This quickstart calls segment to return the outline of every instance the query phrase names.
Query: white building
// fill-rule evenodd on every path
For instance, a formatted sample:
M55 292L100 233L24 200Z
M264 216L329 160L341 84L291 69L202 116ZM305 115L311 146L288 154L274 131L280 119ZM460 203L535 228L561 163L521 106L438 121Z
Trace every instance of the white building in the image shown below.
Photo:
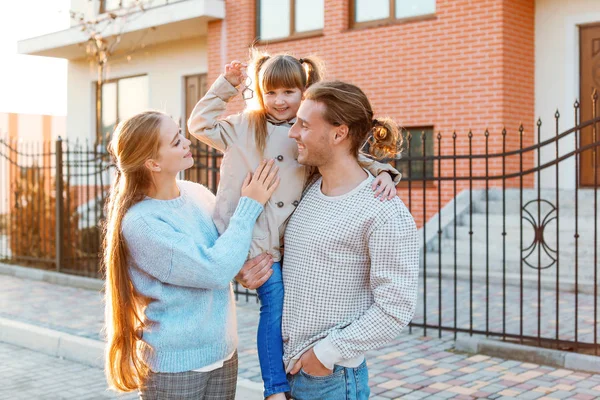
M109 59L102 88L102 107L99 122L96 116L98 69L85 52L89 35L82 31L80 22L74 18L70 29L51 33L19 42L19 53L68 59L68 89L66 135L69 139L77 138L98 141L112 131L116 122L145 109L155 109L166 112L177 121L185 121L189 106L195 104L203 88L207 71L207 26L209 21L223 19L225 15L225 2L220 0L143 0L143 10L132 5L133 1L103 0L71 0L71 11L85 15L85 20L105 20L97 25L102 32L102 36L110 39L121 32L121 39ZM109 24L108 17L112 12L121 15L115 22Z

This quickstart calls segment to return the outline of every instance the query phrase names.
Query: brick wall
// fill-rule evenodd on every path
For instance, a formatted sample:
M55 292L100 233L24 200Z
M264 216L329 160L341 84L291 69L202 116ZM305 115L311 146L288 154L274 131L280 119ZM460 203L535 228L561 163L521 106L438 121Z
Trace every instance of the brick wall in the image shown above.
M410 22L358 29L349 29L349 1L325 0L325 25L322 35L309 38L274 42L258 46L272 53L285 51L300 57L312 54L320 56L326 63L327 79L339 79L357 84L367 93L378 116L390 116L404 126L433 126L442 136L441 154L452 154L452 132L457 133L457 153L468 154L468 131L473 131L472 152L476 154L485 152L485 129L489 130L489 153L502 151L502 128L507 128L507 150L519 148L518 126L522 122L524 126L524 147L533 143L534 113L534 0L438 0L435 17ZM209 50L209 82L213 81L221 71L224 63L233 59L246 60L249 46L255 41L255 0L226 0L226 21L210 23L208 36ZM412 211L419 224L423 222L422 190L412 189ZM438 187L427 187L427 219L436 212ZM442 183L442 207L453 197L452 182ZM491 174L500 174L502 169L501 159L490 159L488 165ZM468 162L460 160L457 164L458 176L469 176ZM474 160L473 174L482 174L486 168L484 160ZM507 171L514 171L519 165L519 157L506 158ZM239 98L228 107L230 112L239 112L244 106ZM452 173L452 161L442 163L442 177ZM523 158L525 167L531 167L534 159L530 155ZM405 202L409 202L407 189L402 186L399 190ZM458 181L458 192L469 186L467 181ZM519 186L519 179L507 181L507 186ZM534 179L530 176L524 179L525 186L531 186ZM473 187L482 187L485 183L477 180ZM496 179L489 185L502 185ZM436 139L435 154L439 150Z

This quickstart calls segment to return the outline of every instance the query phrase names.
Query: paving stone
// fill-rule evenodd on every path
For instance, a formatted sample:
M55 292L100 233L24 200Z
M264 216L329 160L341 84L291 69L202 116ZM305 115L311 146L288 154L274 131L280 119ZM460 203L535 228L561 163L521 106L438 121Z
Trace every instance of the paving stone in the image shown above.
M576 393L559 390L559 391L552 392L551 397L558 399L565 399L573 397L575 394Z
M520 399L531 400L535 400L545 395L543 394L538 392L530 391L526 391L528 392L521 393L519 396Z

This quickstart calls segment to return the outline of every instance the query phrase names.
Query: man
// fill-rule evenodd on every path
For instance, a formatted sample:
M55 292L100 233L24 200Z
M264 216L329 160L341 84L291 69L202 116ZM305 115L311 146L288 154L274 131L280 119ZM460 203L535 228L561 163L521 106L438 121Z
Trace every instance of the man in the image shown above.
M374 197L370 187L373 177L361 167L357 159L359 151L372 131L371 149L395 153L399 134L394 122L373 120L373 113L368 99L358 87L341 82L325 82L313 86L307 90L295 124L288 135L298 143L298 160L301 164L317 167L320 176L307 189L300 204L288 223L285 236L286 250L283 267L285 296L282 326L284 345L284 358L294 399L365 399L369 397L368 376L364 355L366 351L377 348L394 339L411 320L415 310L417 293L419 245L414 220L400 198L383 203Z
M366 351L377 348L394 339L411 320L416 306L419 246L414 220L400 199L382 202L374 196L370 187L374 178L358 163L358 153L371 133L370 152L379 155L395 155L400 137L396 125L390 120L374 121L371 106L365 94L356 86L340 82L327 82L313 85L305 93L305 98L297 114L297 121L288 134L298 143L298 163L317 168L318 173L308 186L300 203L288 224L285 235L285 253L283 264L285 296L282 326L284 345L284 359L293 398L297 400L316 400L367 399L369 395L368 373L364 357ZM248 287L256 287L253 281L262 281L260 271L267 271L268 256L260 256L247 262L237 279Z

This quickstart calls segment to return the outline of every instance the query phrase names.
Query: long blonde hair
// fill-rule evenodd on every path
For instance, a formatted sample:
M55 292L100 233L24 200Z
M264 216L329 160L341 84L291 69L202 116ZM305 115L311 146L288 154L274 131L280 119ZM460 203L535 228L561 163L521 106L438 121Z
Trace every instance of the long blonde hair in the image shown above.
M252 77L255 83L256 100L258 103L259 109L249 111L250 123L255 132L255 139L259 152L263 153L266 145L267 129L267 116L263 99L263 92L281 88L298 88L303 91L313 84L322 80L323 76L323 64L317 57L311 56L299 59L287 54L280 54L272 56L252 48L250 66L254 76Z
M109 386L118 391L131 391L137 389L143 385L149 371L147 366L140 357L138 351L139 340L138 333L145 325L141 313L147 302L134 288L128 270L128 251L121 231L123 218L129 209L144 198L146 192L152 183L151 173L144 165L145 161L153 157L158 153L161 121L167 116L161 112L147 111L136 115L120 123L115 130L114 135L109 145L109 151L113 157L117 167L117 176L111 187L107 208L107 218L105 226L104 252L106 321L105 330L107 341L105 370Z

